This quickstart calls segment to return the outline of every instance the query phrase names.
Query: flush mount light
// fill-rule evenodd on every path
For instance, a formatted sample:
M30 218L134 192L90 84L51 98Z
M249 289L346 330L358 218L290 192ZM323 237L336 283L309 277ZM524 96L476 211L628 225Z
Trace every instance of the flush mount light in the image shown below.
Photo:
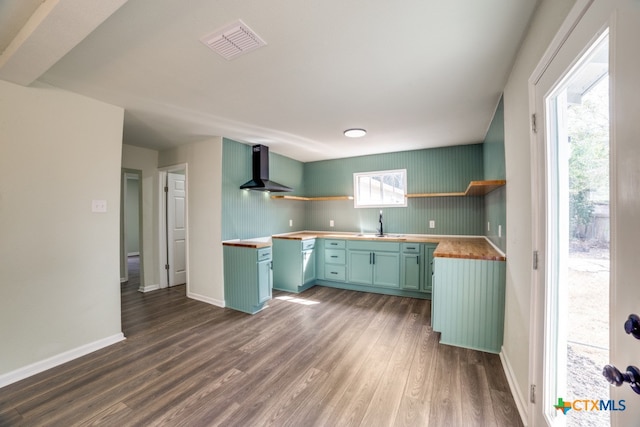
M351 138L356 138L363 137L367 133L365 129L355 128L351 128L353 129L348 129L344 131L344 135Z

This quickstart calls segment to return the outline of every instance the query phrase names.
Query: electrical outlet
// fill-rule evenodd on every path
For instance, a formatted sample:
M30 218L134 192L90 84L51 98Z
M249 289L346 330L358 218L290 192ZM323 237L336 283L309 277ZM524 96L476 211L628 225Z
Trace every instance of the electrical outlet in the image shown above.
M487 222L487 231L490 231L490 222Z
M435 220L430 220L429 223L429 228L431 228L431 229L435 228Z
M91 211L95 213L106 213L107 211L107 201L105 200L92 200Z
M289 226L292 227L293 225L293 221L291 218L289 221Z
M334 227L334 220L330 220L329 222L329 226L332 227Z
M502 227L500 224L498 227L498 237L502 237Z

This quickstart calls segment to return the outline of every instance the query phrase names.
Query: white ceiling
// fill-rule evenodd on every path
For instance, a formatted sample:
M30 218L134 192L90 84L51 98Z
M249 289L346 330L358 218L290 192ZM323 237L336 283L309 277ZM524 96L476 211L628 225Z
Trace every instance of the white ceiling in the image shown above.
M74 24L85 19L95 21L89 26L59 25L60 17L51 15L52 30L32 37L41 44L73 39L73 48L59 54L54 65L37 73L38 82L68 90L126 108L124 143L160 149L220 135L244 142L268 144L272 151L303 161L482 142L486 133L523 35L537 2L533 0L405 0L393 2L388 0L55 0L38 1L2 0L0 10L0 28L14 28L42 2ZM199 39L240 18L268 44L228 62L209 49ZM6 50L0 58L0 77L14 82L4 62L30 66L38 50L17 49L18 54ZM350 127L365 127L369 133L361 139L347 139L341 132ZM15 36L15 29L0 34L0 48L6 47Z

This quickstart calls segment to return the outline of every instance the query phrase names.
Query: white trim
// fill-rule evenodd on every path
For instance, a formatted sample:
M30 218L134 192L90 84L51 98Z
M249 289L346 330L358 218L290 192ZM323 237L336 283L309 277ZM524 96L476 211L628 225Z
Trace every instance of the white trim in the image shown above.
M158 284L144 285L141 284L138 289L139 292L145 293L157 290L161 288L162 287Z
M128 281L127 278L123 278L125 277L121 278L120 279L120 283L123 283Z
M522 422L525 427L528 426L528 401L521 393L521 388L518 383L515 375L503 346L499 354L501 362L511 393L513 397Z
M128 254L127 252L127 257L136 256L140 256L140 253L138 252L129 252Z
M104 338L100 340L89 343L76 348L37 362L7 373L0 376L0 388L22 380L42 372L73 360L88 354L122 341L126 339L122 332L112 336Z
M187 244L185 251L186 261L186 291L188 297L190 286L190 271L189 248L190 243L189 230L189 190L188 163L182 163L158 168L158 190L159 194L158 207L159 219L158 223L159 261L159 273L160 281L159 288L168 288L167 271L164 266L168 263L167 259L166 222L166 199L164 193L164 188L167 182L167 173L174 171L184 171L186 185L185 186L185 196L186 200L185 213L186 240Z
M225 301L216 299L198 294L187 292L187 297L188 297L192 299L210 304L219 307L223 308L226 307Z

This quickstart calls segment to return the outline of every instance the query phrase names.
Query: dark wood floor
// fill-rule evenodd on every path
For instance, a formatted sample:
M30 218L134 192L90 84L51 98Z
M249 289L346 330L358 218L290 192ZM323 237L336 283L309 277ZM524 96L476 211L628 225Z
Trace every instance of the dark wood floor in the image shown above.
M51 426L90 425L127 426L211 426L215 425L238 426L517 426L521 423L497 355L437 344L439 335L430 328L430 301L315 287L300 295L276 292L269 308L253 316L187 299L184 286L141 294L137 290L135 265L131 266L130 281L122 286L122 321L127 340L9 386L0 390L0 425Z

